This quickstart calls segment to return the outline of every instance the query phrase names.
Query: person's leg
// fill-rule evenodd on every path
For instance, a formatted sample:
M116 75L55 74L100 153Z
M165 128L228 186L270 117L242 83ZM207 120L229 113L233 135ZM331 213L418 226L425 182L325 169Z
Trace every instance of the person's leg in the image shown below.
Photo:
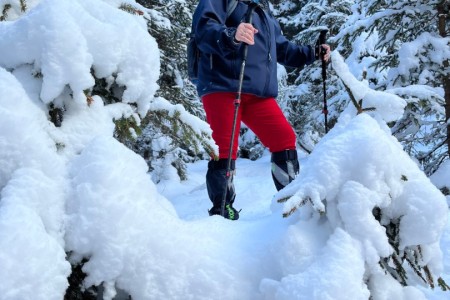
M206 183L209 197L213 205L209 212L210 215L221 215L221 206L224 195L226 192L225 203L225 213L224 217L233 220L239 219L239 213L234 209L232 205L236 196L233 182L233 178L235 167L235 162L237 155L238 141L240 126L240 111L238 114L236 125L231 164L230 166L231 172L227 176L227 166L235 107L234 103L235 93L215 93L203 96L202 100L206 115L207 120L212 130L212 136L219 149L219 160L211 160L208 164L208 170L206 176Z
M277 190L279 191L295 179L299 172L300 167L297 155L297 151L292 149L288 150L284 150L272 153L271 161L272 165L271 171L273 180Z
M212 137L216 143L219 149L219 159L227 159L229 155L231 135L232 135L232 129L235 107L234 103L235 97L235 93L214 93L203 96L202 99L203 106L206 114L206 118L212 130ZM232 159L236 159L237 155L238 143L241 119L241 109L239 109L236 124L232 155Z
M233 206L236 195L233 181L233 177L235 169L235 160L231 160L231 172L227 177L227 159L221 159L217 160L211 160L208 164L208 170L206 176L206 182L208 195L214 206L209 211L209 215L220 215L222 206L221 205L224 194L226 193L225 204L225 213L224 217L231 220L236 220L239 218L239 214Z
M242 102L242 120L258 137L264 146L268 147L272 154L272 177L277 190L281 189L293 180L299 172L299 164L296 149L296 136L294 131L281 110L274 98L261 98L245 95L245 101Z

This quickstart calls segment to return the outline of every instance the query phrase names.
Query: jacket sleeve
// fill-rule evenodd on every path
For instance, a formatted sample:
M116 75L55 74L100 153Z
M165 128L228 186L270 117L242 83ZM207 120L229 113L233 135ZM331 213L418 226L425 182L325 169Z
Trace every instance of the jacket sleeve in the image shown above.
M277 55L277 62L283 65L291 67L303 68L305 65L312 64L315 60L315 51L313 46L307 45L298 45L287 40L287 38L282 34L280 25L276 19L272 16L272 21L275 25L275 36Z
M232 27L228 27L225 25L228 1L226 0L200 0L193 17L193 29L195 33L195 38L199 48L203 53L214 54L224 56L236 51L240 47L240 43L236 43L233 41L235 36L236 28Z

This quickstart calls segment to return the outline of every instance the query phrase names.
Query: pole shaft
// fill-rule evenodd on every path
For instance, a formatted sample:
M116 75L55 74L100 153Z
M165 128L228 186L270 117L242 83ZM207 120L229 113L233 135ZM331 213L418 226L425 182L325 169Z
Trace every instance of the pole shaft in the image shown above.
M323 30L320 32L319 39L319 44L320 52L319 56L322 61L322 68L323 90L323 96L324 94L323 105L324 121L325 129L325 133L328 133L328 116L327 118L328 112L327 102L326 89L326 77L327 79L326 69L327 65L325 61L324 56L326 54L326 50L320 46L323 44L326 44L326 35L328 31L329 30Z
M248 50L248 44L244 44L243 54L243 58L240 71L239 78L239 82L238 89L234 103L234 115L233 119L231 137L228 156L227 160L226 179L226 187L225 187L221 204L221 215L225 218L226 195L227 197L228 188L231 184L232 176L231 167L231 163L234 144L235 134L238 112L241 100L241 95L245 68ZM252 14L254 10L258 5L253 2L249 6L246 15L246 23L252 23Z

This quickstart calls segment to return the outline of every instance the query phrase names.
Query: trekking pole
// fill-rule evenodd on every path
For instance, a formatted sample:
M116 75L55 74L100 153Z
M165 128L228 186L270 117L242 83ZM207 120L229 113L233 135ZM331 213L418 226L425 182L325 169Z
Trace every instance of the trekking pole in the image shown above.
M240 71L239 80L238 90L234 102L234 116L233 120L231 136L229 152L227 161L226 178L226 185L223 196L221 204L221 216L225 217L225 209L227 192L230 185L232 176L231 171L231 165L233 148L234 144L235 132L237 120L238 110L240 105L241 99L241 94L243 82L243 79L248 49L248 44L244 43L243 58ZM245 19L245 23L252 23L252 14L254 10L259 4L259 0L252 0L248 7Z
M326 77L327 79L326 69L327 65L325 61L324 56L326 53L326 49L320 46L323 44L326 44L326 35L328 31L329 30L322 30L320 33L319 37L320 57L322 61L322 69L323 89L324 98L323 103L323 108L325 127L325 133L328 133L328 121L327 117L328 113L327 101L326 92Z

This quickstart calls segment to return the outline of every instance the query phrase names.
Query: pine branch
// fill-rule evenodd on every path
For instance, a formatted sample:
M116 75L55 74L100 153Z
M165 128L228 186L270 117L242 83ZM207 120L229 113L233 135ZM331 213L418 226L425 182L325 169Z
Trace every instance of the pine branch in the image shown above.
M301 143L298 143L300 148L302 148L306 153L311 154L312 152L313 151L309 149Z
M379 263L382 268L396 280L401 284L404 286L406 286L406 280L405 282L400 274L399 274L397 266L396 268L394 268L389 265L390 258L382 258ZM395 266L395 261L394 264Z
M357 114L363 113L362 112L362 108L358 103L353 94L350 88L346 85L344 81L342 81L343 84L351 100L351 101L357 110Z
M10 4L5 4L2 11L2 16L0 16L0 21L5 21L8 16L8 10L12 9Z
M414 263L410 258L409 259L405 253L404 259L408 262L408 263L414 272L424 283L428 283L433 289L434 287L433 280L431 279L431 283L428 279L433 278L431 276L431 274L426 274L426 278L427 277L426 279L421 272L421 269L419 265L418 264L417 259ZM416 254L415 251L414 253Z
M434 280L432 275L427 265L425 266L424 267L424 273L425 271L427 281L429 285L433 290L435 286L434 284Z
M283 217L286 218L290 216L291 214L295 212L297 208L295 207L293 207L289 212L285 213L283 213Z
M362 105L363 99L361 99L358 101L357 101L352 92L350 88L346 84L343 80L341 80L350 98L352 103L355 107L357 110L357 114L360 114L367 111L374 111L377 109L374 107L363 108Z
M97 291L98 291L97 287L91 287L87 289L82 285L86 277L86 273L83 272L82 268L89 259L83 259L82 261L71 266L72 271L69 277L68 276L68 281L69 285L66 291L64 296L64 300L93 300L98 299L97 295Z
M137 135L139 135L143 132L137 123L134 117L130 116L132 117L125 118L123 117L117 120L114 120L115 125L114 136L116 139L125 144L129 141L134 141L135 137L131 134L133 130Z
M144 13L144 12L132 6L133 5L122 3L119 7L119 9L123 10L131 14L136 15L143 15Z
M398 275L398 279L397 279L403 286L407 286L407 282L408 278L406 272L407 271L403 268L402 263L397 254L393 254L391 257L393 264L394 262L396 274Z
M421 263L423 259L422 248L420 245L409 247L401 251L399 248L400 218L395 220L391 220L389 224L383 225L386 229L386 234L388 238L388 241L394 250L394 252L390 257L381 258L379 263L382 268L395 279L404 286L409 286L409 281L404 265L405 260L414 273L426 284L434 290L435 285L435 281L432 274L427 265L422 267ZM445 282L441 277L437 281L442 290L450 290L449 286ZM375 207L373 210L374 217L378 220L382 220L381 213L382 213L381 209ZM406 176L402 176L402 180L406 181L407 180ZM388 265L391 262L393 266Z
M27 5L25 0L20 0L21 11L24 12L27 10Z
M446 283L440 276L438 279L438 284L444 292L445 291L450 291L450 286L446 284Z
M288 217L298 209L296 208L299 208L305 205L309 202L316 211L318 211L320 215L324 215L326 212L323 210L316 207L310 197L305 197L297 204L287 212L283 213L283 217L285 218ZM280 198L282 199L277 200L277 202L282 203L287 201L291 196L287 196L289 197Z
M287 201L287 200L291 198L291 196L286 196L288 197L284 197L276 201L279 203L283 203Z

